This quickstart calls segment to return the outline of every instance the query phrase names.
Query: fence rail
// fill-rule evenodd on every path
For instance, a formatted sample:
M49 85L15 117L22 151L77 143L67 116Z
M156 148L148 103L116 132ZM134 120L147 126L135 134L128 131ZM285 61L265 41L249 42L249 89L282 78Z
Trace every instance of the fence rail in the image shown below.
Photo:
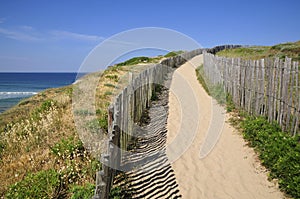
M255 115L262 115L267 117L269 121L277 121L284 131L289 131L293 135L299 134L300 128L299 120L300 118L300 79L299 66L298 62L293 62L291 58L286 57L284 61L278 58L272 59L250 60L244 60L240 58L231 58L219 57L208 53L204 53L204 71L210 82L214 85L220 84L224 86L224 91L231 95L236 106L243 109L249 113Z
M109 166L102 163L102 170L96 173L97 176L95 194L93 199L105 199L109 198L109 194L111 189L114 177L116 173L116 167L121 166L122 152L118 149L122 149L126 151L129 142L134 135L133 124L139 120L140 120L142 113L147 107L151 100L152 93L155 92L155 85L152 83L163 85L167 75L173 72L173 69L178 67L190 59L200 54L205 50L214 53L224 49L240 47L236 45L226 45L222 46L218 46L210 49L198 49L181 54L161 61L162 62L146 69L135 76L128 75L131 80L127 86L115 97L114 101L110 106L108 110L108 133L107 148L105 151L101 151L101 157L105 162L109 162Z

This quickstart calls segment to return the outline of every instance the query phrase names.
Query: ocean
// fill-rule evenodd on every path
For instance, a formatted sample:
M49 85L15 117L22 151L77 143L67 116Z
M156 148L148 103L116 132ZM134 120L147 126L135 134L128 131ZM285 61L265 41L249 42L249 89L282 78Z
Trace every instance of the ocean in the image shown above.
M6 110L15 105L21 100L36 94L39 92L49 88L55 88L64 86L69 85L75 82L78 73L0 73L0 114Z

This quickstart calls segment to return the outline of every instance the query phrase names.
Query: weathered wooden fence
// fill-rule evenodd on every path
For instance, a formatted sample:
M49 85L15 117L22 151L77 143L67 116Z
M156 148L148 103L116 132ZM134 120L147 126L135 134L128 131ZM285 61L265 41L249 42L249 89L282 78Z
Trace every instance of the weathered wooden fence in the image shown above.
M102 164L102 170L97 173L97 179L94 199L105 199L109 198L110 190L118 167L121 166L122 150L126 150L131 139L134 135L133 127L134 123L139 121L143 112L150 103L152 94L155 88L155 84L163 85L166 77L172 71L172 68L176 68L195 56L201 54L205 50L213 53L226 48L234 48L239 46L228 45L223 46L218 46L211 49L198 49L188 52L163 60L160 64L156 64L151 67L149 67L137 75L129 76L131 80L125 88L116 96L114 101L110 106L108 112L108 135L109 139L107 142L107 150L101 152L102 162L106 162L108 164Z
M243 109L251 114L258 115L262 115L267 117L269 121L277 121L284 131L289 131L293 135L299 134L300 128L299 120L300 118L300 81L299 66L298 62L292 62L292 59L286 57L284 61L278 58L272 59L250 60L244 60L240 58L229 58L219 57L208 53L204 53L204 71L210 82L215 85L220 84L224 86L224 91L229 93L231 95L236 106Z
M122 165L121 161L122 157L122 150L126 150L131 139L132 139L134 131L133 129L134 123L138 122L140 119L144 110L149 106L152 94L155 89L155 84L163 85L167 75L171 72L173 68L177 67L185 62L189 59L197 55L202 53L202 49L200 49L185 53L182 55L173 57L163 60L160 64L156 64L151 67L145 67L146 69L137 75L129 75L131 80L127 86L115 97L114 101L110 106L108 112L108 135L109 139L107 145L107 150L101 154L102 162L107 162L107 164L102 164L102 171L97 173L96 192L94 198L109 198L109 195L113 180L117 170Z

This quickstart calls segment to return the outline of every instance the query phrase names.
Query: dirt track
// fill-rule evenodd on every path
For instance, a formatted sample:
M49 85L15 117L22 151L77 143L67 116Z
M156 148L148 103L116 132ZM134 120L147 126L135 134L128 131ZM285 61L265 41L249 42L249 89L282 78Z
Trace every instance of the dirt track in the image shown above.
M169 160L173 160L172 164L179 187L180 192L184 198L191 199L203 198L216 199L223 199L227 198L240 199L268 198L273 199L285 197L283 195L273 183L268 181L266 171L261 167L253 150L247 146L240 134L226 122L228 118L224 109L216 104L200 85L196 78L195 67L199 66L203 61L202 55L196 57L176 70L173 77L169 95L169 108L167 142L167 153ZM210 128L212 133L208 142L204 142L207 133ZM217 139L220 131L220 136L214 147L214 143ZM184 153L177 159L179 153ZM201 146L204 153L200 153ZM207 156L205 152L210 152Z

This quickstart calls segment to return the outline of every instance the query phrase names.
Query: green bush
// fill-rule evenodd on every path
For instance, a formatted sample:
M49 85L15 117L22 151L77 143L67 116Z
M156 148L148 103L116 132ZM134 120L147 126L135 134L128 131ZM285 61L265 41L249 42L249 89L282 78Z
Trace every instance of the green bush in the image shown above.
M3 152L5 148L5 144L4 141L0 140L0 163L1 161L1 155Z
M300 198L300 146L299 142L298 137L292 137L284 132L282 132L278 124L274 123L270 123L263 117L258 117L248 116L241 124L243 131L244 138L249 141L249 144L257 150L263 165L270 170L270 177L278 179L279 184L280 188L288 194L296 198Z
M108 115L107 111L99 109L98 110L97 108L96 113L99 118L99 122L98 120L101 129L105 130L106 132L108 129Z
M45 112L49 111L51 107L55 105L57 103L53 100L45 100L41 105L32 112L32 117L34 120L38 120L40 119L40 115Z
M114 81L117 82L119 81L119 79L118 75L106 75L105 77Z
M155 101L159 99L159 94L161 94L162 90L162 85L156 84L154 85L154 89L152 93L151 100L151 101Z
M163 56L167 58L171 57L176 56L183 53L183 51L172 51L170 52L165 55Z
M119 187L115 187L111 189L110 194L110 198L115 199L121 199L123 194L122 193L122 189Z
M231 95L227 93L226 98L226 108L227 112L233 112L231 111L235 110L235 105L233 101L233 99Z
M46 171L41 171L37 173L33 174L30 174L23 179L22 181L18 182L10 187L6 195L6 199L28 199L55 198L59 198L58 196L62 193L59 193L60 182L60 178L58 173L54 170L48 170Z
M94 194L95 186L96 185L92 184L89 183L84 186L75 185L71 188L70 193L71 191L71 197L69 198L74 199L91 199Z
M113 92L109 91L107 91L103 94L106 96L113 95Z
M227 111L231 111L234 107L234 105L232 99L228 93L227 95L222 84L219 84L215 85L211 84L207 77L206 77L204 73L203 64L196 69L196 75L199 82L207 93L209 95L216 99L219 104L225 104L229 105L227 109Z
M199 82L207 93L209 95L210 95L209 86L208 88L207 81L204 76L204 72L203 65L202 65L200 66L196 69L196 75Z
M61 141L57 143L52 147L50 147L52 153L57 156L63 159L72 159L75 154L79 154L84 152L85 149L84 148L83 144L80 140L76 141L75 141L74 137L70 137L72 138L65 139L61 139Z
M133 65L141 63L149 63L151 60L151 58L142 56L143 57L135 57L128 60L124 62L117 64L115 65L118 66L124 66Z
M109 83L105 83L104 86L112 88L116 88L116 85Z

